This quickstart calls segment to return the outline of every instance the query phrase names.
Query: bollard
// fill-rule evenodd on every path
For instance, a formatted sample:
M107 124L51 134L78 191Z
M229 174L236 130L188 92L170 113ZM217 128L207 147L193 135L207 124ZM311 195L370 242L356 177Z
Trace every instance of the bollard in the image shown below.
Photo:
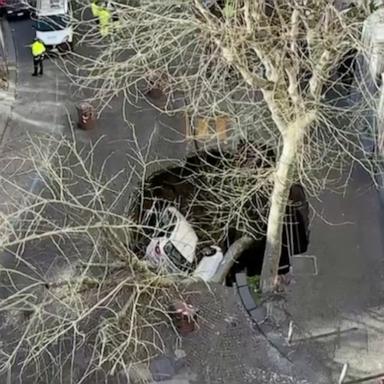
M191 305L184 302L178 302L170 306L170 315L174 323L175 327L182 336L186 336L190 334L195 330L197 318L197 310Z
M96 115L94 107L90 104L86 102L82 102L77 106L78 114L78 128L86 130L89 130L95 127Z

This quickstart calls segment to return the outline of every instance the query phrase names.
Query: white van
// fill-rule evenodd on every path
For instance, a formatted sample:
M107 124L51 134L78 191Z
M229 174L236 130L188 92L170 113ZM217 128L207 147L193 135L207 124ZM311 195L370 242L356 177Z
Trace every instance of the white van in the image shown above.
M204 256L196 267L196 251L198 238L194 230L183 215L174 207L169 206L159 212L152 209L148 211L144 218L143 224L153 228L153 232L151 236L150 242L146 249L145 257L149 264L159 272L174 273L192 273L193 277L208 281L212 278L224 258L221 249L215 246L208 247L204 252Z
M54 49L56 48L61 51L69 50L72 48L73 32L71 22L71 9L69 0L37 0L36 9L36 16L34 25L36 32L36 38L40 39L48 49Z

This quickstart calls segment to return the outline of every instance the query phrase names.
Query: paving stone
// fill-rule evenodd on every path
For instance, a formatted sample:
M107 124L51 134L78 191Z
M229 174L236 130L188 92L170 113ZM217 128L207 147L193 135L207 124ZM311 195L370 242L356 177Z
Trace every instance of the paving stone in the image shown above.
M176 373L176 371L173 359L170 358L166 356L161 356L151 361L150 366L150 370L154 381L162 381L171 379Z
M256 321L256 323L260 323L264 321L265 321L267 315L267 311L265 307L264 306L260 306L250 311L249 313L254 321Z
M247 281L247 277L245 273L238 273L235 275L236 281L236 283L238 287L246 286L248 285Z
M250 310L256 309L249 290L246 286L236 289L235 296L232 289L216 284L211 285L212 293L208 293L201 289L201 283L187 287L188 298L191 304L199 308L200 319L198 331L190 338L184 338L181 345L176 346L183 349L174 354L176 358L182 358L185 352L187 365L181 369L176 369L176 375L169 379L158 384L185 384L177 378L189 369L196 377L190 380L190 384L212 383L217 384L310 384L330 384L330 379L325 383L318 380L300 381L301 378L312 378L313 373L304 369L300 374L300 378L291 377L292 365L297 363L288 360L288 355L291 351L291 346L286 345L284 338L279 337L279 332L271 323L267 333L261 334L260 329L266 330L267 321L259 325L252 321L243 304L237 301L243 300L238 293L247 296L254 307ZM272 343L269 339L270 331L273 335ZM306 354L311 355L309 350Z
M243 304L247 311L249 311L256 308L255 300L254 299L248 287L249 286L243 286L238 289L239 294L243 303Z

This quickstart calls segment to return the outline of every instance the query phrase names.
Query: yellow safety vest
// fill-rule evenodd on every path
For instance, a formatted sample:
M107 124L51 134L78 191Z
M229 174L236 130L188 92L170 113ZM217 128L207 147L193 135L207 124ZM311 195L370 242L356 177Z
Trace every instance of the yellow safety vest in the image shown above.
M102 8L98 6L94 0L91 4L91 10L92 14L94 17L98 17L101 9Z
M109 34L109 30L111 15L109 11L105 9L101 9L99 12L98 17L99 15L100 29L100 33L103 38Z
M228 18L232 18L235 14L235 6L233 1L231 0L226 0L223 12L225 17Z
M34 57L42 55L46 50L46 49L43 43L39 41L34 41L32 45L32 54Z

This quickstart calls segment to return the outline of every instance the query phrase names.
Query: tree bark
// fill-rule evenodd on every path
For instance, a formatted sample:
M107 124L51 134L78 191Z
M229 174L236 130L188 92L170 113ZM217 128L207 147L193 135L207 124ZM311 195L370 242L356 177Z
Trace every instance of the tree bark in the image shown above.
M283 225L292 179L296 164L296 156L302 139L306 131L315 118L315 113L310 111L304 116L298 119L288 127L283 137L283 148L282 153L278 162L274 180L274 186L272 191L270 208L268 218L268 222L266 238L266 250L265 248L261 277L261 289L263 293L271 293L274 289L280 261L282 242Z
M236 261L244 251L250 247L254 241L250 236L244 236L234 242L229 248L226 253L223 260L215 274L211 280L212 282L219 283L223 283L227 275L232 267Z

